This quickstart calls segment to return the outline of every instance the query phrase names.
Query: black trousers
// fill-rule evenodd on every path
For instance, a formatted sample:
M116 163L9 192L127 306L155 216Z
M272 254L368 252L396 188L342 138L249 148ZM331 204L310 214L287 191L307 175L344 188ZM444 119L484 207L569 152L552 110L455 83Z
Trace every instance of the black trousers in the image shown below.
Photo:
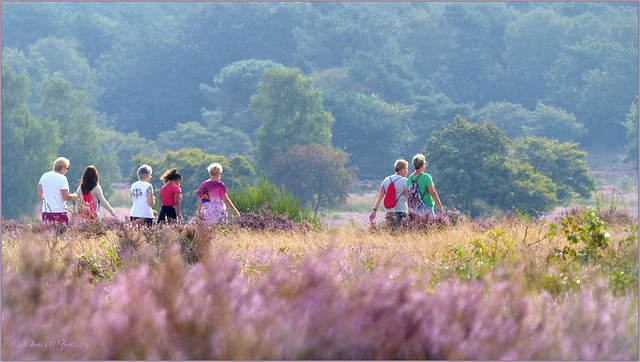
M153 218L137 217L130 217L130 221L140 222L146 225L151 226L153 225L154 220Z
M166 221L165 220L165 219L169 222L177 220L177 216L176 211L174 206L162 206L161 210L159 214L158 222Z

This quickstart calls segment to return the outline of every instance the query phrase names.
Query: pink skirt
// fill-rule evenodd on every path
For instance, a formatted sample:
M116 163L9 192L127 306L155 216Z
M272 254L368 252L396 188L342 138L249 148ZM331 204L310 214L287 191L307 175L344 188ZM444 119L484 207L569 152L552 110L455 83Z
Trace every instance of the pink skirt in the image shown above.
M213 223L227 223L227 218L228 220L227 214L226 207L222 201L213 201L211 202L207 202L203 203L202 208L205 220L209 221Z

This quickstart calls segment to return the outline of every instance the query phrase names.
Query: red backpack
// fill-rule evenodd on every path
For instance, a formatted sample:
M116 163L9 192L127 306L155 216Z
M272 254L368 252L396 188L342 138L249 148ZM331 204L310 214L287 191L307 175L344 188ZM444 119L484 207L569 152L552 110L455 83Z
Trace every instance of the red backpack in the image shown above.
M85 194L82 200L79 213L81 216L86 217L90 219L93 219L97 217L97 213L94 202L93 203L93 198L90 192L86 193L88 194Z
M392 209L395 205L401 195L397 198L394 196L396 195L394 182L398 180L400 178L396 178L396 180L390 182L389 186L388 186L384 200L384 205L385 209Z

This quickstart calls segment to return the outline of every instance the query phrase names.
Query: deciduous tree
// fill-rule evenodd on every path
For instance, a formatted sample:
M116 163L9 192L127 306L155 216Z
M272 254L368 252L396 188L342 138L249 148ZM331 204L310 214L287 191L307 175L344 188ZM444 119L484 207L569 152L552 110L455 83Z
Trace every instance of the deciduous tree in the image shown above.
M548 176L557 186L557 197L562 201L576 195L586 198L595 190L595 180L590 176L585 159L587 152L576 150L577 144L568 142L562 143L556 140L552 140L541 138L525 137L514 140L511 151L512 157L516 162L530 164L535 172Z
M339 206L345 202L354 179L357 168L353 167L349 168L344 167L348 160L348 155L344 152L331 147L317 144L308 145L294 145L284 152L276 153L273 165L275 173L274 182L283 184L286 190L296 195L302 203L314 203L314 215L318 213L319 208Z
M484 213L492 213L494 209L505 210L514 207L524 212L533 213L545 212L554 208L557 201L556 194L556 185L546 176L541 173L536 173L531 165L511 161L508 156L510 142L505 133L492 122L481 120L473 124L458 116L452 123L433 133L427 142L427 162L435 169L431 173L437 186L440 197L444 204L453 205L474 216Z
M321 92L314 87L312 78L303 76L300 70L296 68L267 68L264 73L263 80L258 86L258 93L252 96L249 108L262 123L256 134L256 149L255 158L259 169L268 176L273 176L272 163L275 155L280 152L285 152L293 145L308 145L314 143L326 146L331 145L331 127L334 121L330 112L325 111Z
M32 207L39 201L35 191L42 173L52 170L53 162L57 156L56 152L61 141L58 135L58 124L52 119L38 120L31 113L27 106L31 93L29 86L29 79L26 75L14 73L10 66L3 62L2 70L2 216L7 219L19 219L23 217L29 218L33 211Z

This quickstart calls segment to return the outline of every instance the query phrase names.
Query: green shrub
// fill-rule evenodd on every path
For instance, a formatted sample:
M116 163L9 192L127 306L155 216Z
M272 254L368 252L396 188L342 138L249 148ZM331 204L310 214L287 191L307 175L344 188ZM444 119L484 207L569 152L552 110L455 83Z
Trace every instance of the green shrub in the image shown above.
M256 180L255 186L247 186L239 189L233 188L229 191L229 196L240 213L244 214L251 211L257 213L262 207L266 207L270 210L274 212L286 215L291 220L299 222L305 220L309 222L316 228L320 228L320 221L318 217L313 215L308 205L302 205L297 197L287 194L284 187L280 189L261 177Z

